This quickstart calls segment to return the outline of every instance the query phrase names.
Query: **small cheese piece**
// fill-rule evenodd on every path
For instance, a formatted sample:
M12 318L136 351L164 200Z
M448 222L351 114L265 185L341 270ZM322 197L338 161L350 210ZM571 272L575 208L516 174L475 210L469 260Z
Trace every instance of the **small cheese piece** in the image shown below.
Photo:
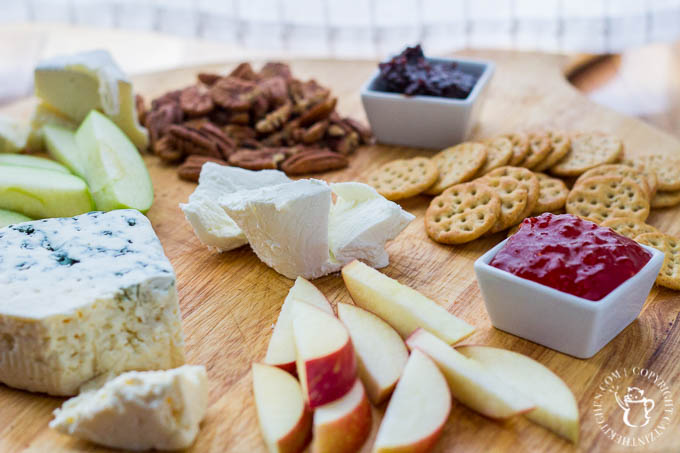
M174 272L147 218L135 210L119 210L106 213L92 212L75 217L46 219L0 228L0 369L0 382L12 387L57 395L74 395L83 383L101 374L137 370L168 369L184 364L184 342Z
M328 216L332 200L330 187L322 180L306 179L289 183L247 191L241 191L220 198L219 203L229 215L243 231L256 255L266 264L286 277L293 279L299 276L309 279L317 278L337 270L336 266L330 262L328 239Z
M35 69L35 85L36 95L49 105L61 112L77 123L82 122L89 112L94 109L102 111L125 133L138 149L143 150L148 146L148 134L146 129L140 125L138 121L132 84L106 50L95 50L76 54L56 57L40 62Z
M253 171L208 162L202 167L197 188L189 197L189 202L180 206L198 238L203 244L220 252L231 250L248 244L246 237L237 225L218 204L218 199L222 196L242 190L247 190L290 182L283 172L276 170Z
M343 265L358 259L375 268L381 268L389 265L389 256L385 248L385 243L395 237L416 217L401 209L399 205L384 198L372 187L365 184L353 182L331 184L331 189L336 195L336 201L331 208L329 222L329 244L332 258Z
M35 108L30 119L30 130L27 141L26 148L34 152L43 151L46 149L45 138L43 132L43 127L48 125L61 127L74 132L78 124L60 112L51 107L44 102L40 102Z
M28 125L9 117L4 116L0 116L0 153L15 153L20 151L26 147L29 131Z
M163 450L175 450L187 448L194 442L199 430L199 425L205 414L208 400L208 391L205 367L186 365L175 369L163 371L127 372L106 383L100 389L85 392L65 402L63 406L54 412L55 417L48 425L60 432L109 447L138 451L154 449Z

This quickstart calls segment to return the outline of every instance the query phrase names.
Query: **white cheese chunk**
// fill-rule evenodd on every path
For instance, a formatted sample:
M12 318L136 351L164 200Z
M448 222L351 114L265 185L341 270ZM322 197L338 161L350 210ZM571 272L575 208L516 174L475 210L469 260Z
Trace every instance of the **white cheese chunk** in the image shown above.
M26 147L30 129L28 125L13 118L4 116L0 116L0 153L15 153L20 151Z
M231 167L209 162L202 167L197 188L189 197L189 203L179 205L202 244L221 252L231 250L248 244L246 237L237 225L218 204L218 199L222 196L242 190L247 190L290 182L283 172L275 170L251 171L235 167Z
M389 265L389 256L385 248L385 243L395 237L416 217L401 209L399 205L382 197L374 188L365 184L353 182L331 184L331 189L336 195L336 201L331 208L329 222L329 245L333 259L343 265L358 259L375 268L381 268Z
M229 215L243 231L256 255L266 264L285 276L292 279L300 276L310 279L316 278L337 270L335 265L329 262L328 231L328 215L331 203L331 190L325 182L312 179L309 179L247 191L240 191L220 198L219 203Z
M49 426L63 433L109 447L138 451L154 449L165 450L175 450L187 448L194 442L199 430L199 425L205 414L208 400L208 391L205 367L186 365L175 369L163 371L127 372L106 383L100 389L85 392L65 402L62 407L54 411L54 417Z
M372 187L359 183L338 183L329 187L324 181L310 179L248 191L240 191L220 198L219 204L243 231L253 250L263 262L286 277L293 279L299 276L312 279L338 271L346 264L359 258L374 267L385 267L389 262L389 257L385 249L385 243L398 235L414 217L380 195ZM331 191L336 193L336 202L332 203Z
M55 57L41 62L35 68L35 87L36 95L48 104L78 123L82 122L88 113L94 109L100 110L105 114L127 135L137 148L144 150L148 145L148 134L146 129L140 125L138 121L132 84L113 59L109 52L104 50L94 50L75 54Z
M75 217L38 220L0 229L0 373L0 382L17 388L57 395L73 395L83 383L101 374L133 370L166 369L184 364L184 345L174 272L148 219L137 210L118 210L106 213L93 212Z

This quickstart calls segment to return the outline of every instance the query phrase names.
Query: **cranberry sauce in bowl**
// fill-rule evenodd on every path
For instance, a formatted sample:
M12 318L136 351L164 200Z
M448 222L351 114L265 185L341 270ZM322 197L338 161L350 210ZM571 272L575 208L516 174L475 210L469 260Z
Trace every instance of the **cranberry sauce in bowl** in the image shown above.
M569 214L557 215L547 213L523 221L518 232L511 236L503 247L494 257L490 265L518 276L575 296L594 301L600 300L625 281L640 271L651 258L651 254L634 241L618 234L608 228L600 227L594 223Z

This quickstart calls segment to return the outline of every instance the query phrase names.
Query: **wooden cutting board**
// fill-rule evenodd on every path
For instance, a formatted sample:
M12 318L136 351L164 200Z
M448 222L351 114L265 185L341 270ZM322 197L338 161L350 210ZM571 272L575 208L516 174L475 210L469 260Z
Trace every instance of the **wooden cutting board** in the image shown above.
M577 447L520 417L504 422L492 421L454 402L453 410L435 452L540 451L601 451L623 449L602 432L591 407L601 381L611 372L638 367L652 370L668 382L672 398L680 403L680 293L654 288L640 317L592 359L578 360L492 328L473 273L473 261L505 236L501 233L463 246L443 246L427 239L422 220L430 198L423 196L404 201L402 207L418 216L388 248L392 264L382 271L436 300L478 329L466 342L508 348L534 358L562 377L576 395L581 415L581 439ZM257 423L251 388L250 363L263 359L274 322L292 282L262 264L247 247L221 254L213 253L199 243L178 207L196 186L178 179L175 169L148 155L145 159L155 186L156 200L148 215L177 273L178 284L189 363L206 365L210 381L210 408L192 452L265 452ZM483 137L536 125L552 126L569 130L603 130L622 137L628 156L661 151L680 157L680 144L676 139L637 120L622 116L588 101L563 79L563 57L514 53L469 52L470 56L495 60L497 67L474 137ZM15 390L0 385L0 451L17 452L106 451L57 433L47 427L52 411L64 400ZM293 61L293 72L300 78L313 77L330 86L339 97L339 110L344 114L364 118L359 96L359 88L374 70L376 63L345 61ZM433 154L429 151L376 145L357 152L348 169L320 176L330 181L361 181L368 171L394 158ZM199 71L227 71L234 65L225 64L183 69L134 77L135 89L149 99L164 92L191 84ZM333 303L351 301L339 275L333 275L314 281ZM680 234L680 208L653 212L649 222L667 233ZM680 446L680 430L667 428L662 436L647 446L652 451L669 451ZM636 430L626 427L614 403L606 405L605 423L623 435L636 435ZM1 112L28 117L32 101L28 100L3 108ZM662 420L661 401L656 401L660 409L653 413L650 426ZM639 379L622 381L622 385L646 385ZM674 410L669 427L678 426L678 410Z

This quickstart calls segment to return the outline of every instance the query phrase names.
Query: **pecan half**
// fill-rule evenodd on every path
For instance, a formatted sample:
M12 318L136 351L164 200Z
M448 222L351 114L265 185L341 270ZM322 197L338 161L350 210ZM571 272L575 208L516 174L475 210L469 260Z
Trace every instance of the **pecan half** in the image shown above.
M135 107L139 124L145 125L147 110L144 98L138 93L135 97Z
M267 96L269 103L275 106L279 106L289 102L289 97L288 86L285 79L279 76L275 76L267 79L262 80L258 83L263 92Z
M253 102L251 112L253 121L256 122L264 118L269 110L269 101L267 97L263 94L255 98Z
M236 146L235 142L218 127L211 123L206 123L199 128L199 132L200 132L214 141L222 157L226 159L229 155L235 151Z
M252 139L256 138L257 134L255 130L248 126L239 125L235 124L230 124L224 127L224 132L230 137L238 142L238 141L246 139Z
M261 90L254 82L234 77L226 77L220 79L211 87L209 92L215 104L227 109L241 112L249 110L255 98L260 94Z
M185 114L190 117L196 117L206 115L214 109L214 104L212 98L208 93L204 92L197 86L191 86L183 89L179 97L179 104Z
M346 157L342 155L325 148L307 148L293 155L281 163L281 169L286 173L292 175L299 175L309 173L313 173L343 168L348 165L348 161Z
M229 75L231 77L235 77L241 79L253 81L257 80L258 76L255 72L249 62L245 62L238 65Z
M174 148L180 151L185 155L201 155L208 156L219 159L223 158L217 143L212 139L199 131L198 129L177 125L173 125L168 128L168 134L171 140L170 142Z
M356 132L357 132L361 140L361 142L365 144L372 143L373 139L372 132L370 128L357 120L347 117L343 119L344 123L348 125Z
M330 98L315 105L303 112L299 118L299 122L301 126L307 126L320 120L326 119L334 110L337 102L337 98Z
M207 156L191 155L184 161L184 163L178 167L178 174L181 179L193 182L198 182L201 170L203 166L206 162L213 162L222 165L229 165L226 161Z
M243 168L253 170L272 169L276 169L279 163L285 160L289 153L288 148L278 148L263 148L255 150L247 149L239 149L229 157L229 164Z
M360 143L360 135L356 132L352 131L341 138L334 138L328 140L328 144L330 148L339 153L343 155L350 155L359 147Z
M168 135L162 137L158 140L154 142L152 146L152 150L154 154L158 155L163 161L170 163L179 162L184 156L184 152L180 149L174 146L173 139Z
M306 110L311 106L319 103L327 99L330 95L330 90L318 84L315 79L313 79L306 82L302 82L298 80L291 81L289 87L291 96L295 105L295 112L300 113Z
M198 80L202 83L208 86L212 86L215 83L220 79L222 78L222 76L217 74L211 73L199 73L197 76Z
M267 115L265 118L257 122L255 129L261 133L270 133L281 128L288 120L291 114L291 105L288 103L283 105Z
M303 133L300 138L300 141L305 144L311 144L316 142L322 139L327 130L329 126L329 120L322 120L312 125L308 128L303 130Z
M183 113L178 103L167 102L156 109L154 109L147 113L145 125L149 132L151 146L165 134L169 126L182 122L183 117Z
M264 65L260 71L259 76L263 78L282 77L286 81L292 80L292 74L290 68L287 64L279 62L269 62Z
M170 104L178 104L180 95L182 90L175 90L166 93L163 95L153 100L151 104L151 110L155 110L159 108L163 105Z

